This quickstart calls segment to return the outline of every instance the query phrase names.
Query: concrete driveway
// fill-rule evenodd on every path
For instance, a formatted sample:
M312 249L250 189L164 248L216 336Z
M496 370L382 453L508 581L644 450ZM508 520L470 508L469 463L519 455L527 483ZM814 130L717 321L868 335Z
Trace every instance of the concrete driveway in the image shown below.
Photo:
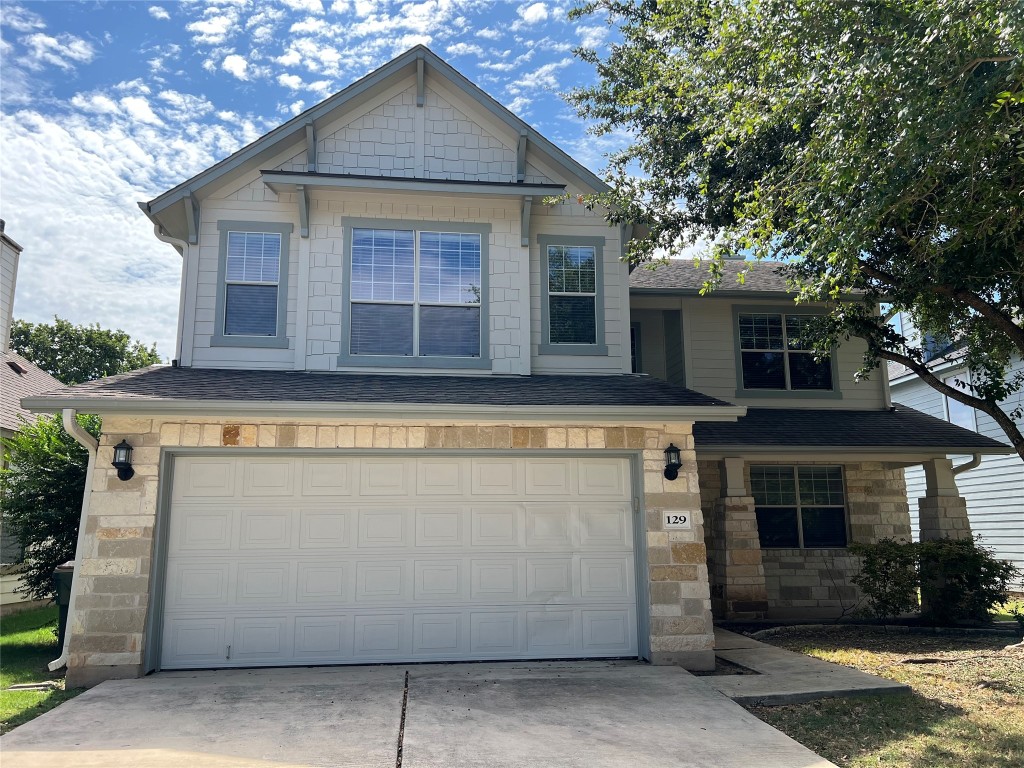
M547 662L239 670L158 674L145 679L106 682L0 738L3 768L263 768L289 766L340 766L422 768L579 766L589 768L654 766L700 768L824 768L828 762L757 719L697 677L675 667L655 667L633 662Z

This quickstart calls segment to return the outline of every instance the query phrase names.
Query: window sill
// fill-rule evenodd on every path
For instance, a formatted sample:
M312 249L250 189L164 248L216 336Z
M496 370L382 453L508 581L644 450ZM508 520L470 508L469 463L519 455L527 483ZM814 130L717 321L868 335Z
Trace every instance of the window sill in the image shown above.
M539 355L562 355L585 356L608 356L608 349L606 345L602 344L561 344L543 343L539 345Z
M828 399L837 400L842 399L842 393L836 389L830 391L822 390L786 390L764 389L736 389L735 397L745 397L752 398L757 397L787 399L818 399L823 400Z
M277 336L272 337L223 335L215 334L210 338L210 347L234 347L288 349L290 345L290 338Z
M388 356L341 354L338 358L338 365L346 367L403 368L457 369L491 369L491 360L485 358Z

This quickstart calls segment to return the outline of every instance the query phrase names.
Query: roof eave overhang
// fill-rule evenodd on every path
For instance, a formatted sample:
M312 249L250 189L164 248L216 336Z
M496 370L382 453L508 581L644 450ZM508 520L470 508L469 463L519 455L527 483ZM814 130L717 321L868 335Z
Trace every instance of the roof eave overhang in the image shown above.
M630 287L629 291L631 295L656 296L693 296L733 298L742 298L755 300L766 299L780 299L795 300L799 297L795 292L748 289L743 290L733 289L716 289L706 294L701 294L700 289L688 288L664 288ZM841 301L850 302L863 300L864 296L855 294L846 294L840 298Z
M559 196L565 193L565 185L519 184L499 182L472 182L394 177L366 177L265 170L260 172L263 182L276 194L295 191L299 187L324 190L352 190L364 192L428 192L453 196L485 196L510 198Z
M446 403L329 402L202 400L102 400L91 398L34 397L24 399L21 406L33 412L54 412L69 408L85 413L162 416L196 416L283 418L356 418L362 420L410 421L466 419L504 423L511 421L538 422L549 424L606 423L613 424L633 423L637 424L722 421L733 422L747 413L744 406L694 406L492 405Z
M954 446L898 446L891 445L869 446L830 446L719 444L708 444L697 439L698 460L713 460L729 457L754 457L777 460L790 460L796 458L826 457L836 460L844 456L862 459L869 456L881 461L913 463L949 455L1005 455L1015 453L1011 446L974 447Z

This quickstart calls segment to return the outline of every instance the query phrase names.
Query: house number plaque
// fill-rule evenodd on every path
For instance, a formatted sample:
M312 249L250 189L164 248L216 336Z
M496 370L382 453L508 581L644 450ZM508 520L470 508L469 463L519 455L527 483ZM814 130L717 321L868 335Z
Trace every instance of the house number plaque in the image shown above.
M692 526L690 514L686 512L667 510L663 512L663 528L667 530L690 530Z

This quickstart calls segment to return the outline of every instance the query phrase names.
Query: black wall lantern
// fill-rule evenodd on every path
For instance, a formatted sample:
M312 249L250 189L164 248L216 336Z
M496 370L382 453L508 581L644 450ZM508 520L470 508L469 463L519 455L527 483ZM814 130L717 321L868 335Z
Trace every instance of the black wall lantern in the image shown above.
M126 440L122 440L119 444L114 447L114 456L112 464L117 470L118 478L122 481L130 480L134 475L134 471L131 465L132 446L128 444Z
M671 443L664 451L666 462L664 473L665 479L672 481L677 480L679 471L682 465L681 462L680 449Z

